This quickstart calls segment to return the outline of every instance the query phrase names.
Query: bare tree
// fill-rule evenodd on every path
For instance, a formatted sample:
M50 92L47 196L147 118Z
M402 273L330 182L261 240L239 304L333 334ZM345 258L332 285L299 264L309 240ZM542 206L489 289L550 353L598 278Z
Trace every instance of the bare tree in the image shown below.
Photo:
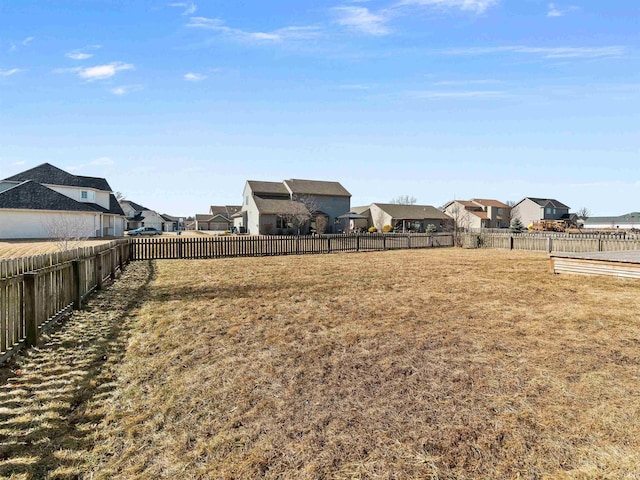
M113 193L116 199L118 202L122 201L126 199L126 195L123 193L119 191Z
M43 220L43 224L48 236L52 240L60 251L66 251L78 248L94 233L93 224L88 225L86 216L76 215L52 215L47 217Z
M516 202L512 200L508 200L504 203L509 207L503 210L503 219L507 226L511 226L512 221L516 219L513 212L513 208L516 204Z
M315 223L315 229L317 234L321 235L325 233L328 225L328 219L326 215L322 214L316 214Z
M586 207L581 207L577 212L578 219L582 221L582 225L586 224L587 220L591 217L591 211Z
M462 234L468 230L470 223L470 214L464 207L459 204L455 203L452 207L446 210L446 212L451 218L447 225L448 229L452 232L455 246L461 247L463 243L463 239Z
M406 205L412 205L416 204L417 200L415 197L408 195L402 195L392 199L390 202L391 204Z
M320 211L316 202L312 197L304 196L295 196L285 203L281 211L276 214L297 231L296 234L300 235L302 231L313 218L317 216L323 216L318 214Z

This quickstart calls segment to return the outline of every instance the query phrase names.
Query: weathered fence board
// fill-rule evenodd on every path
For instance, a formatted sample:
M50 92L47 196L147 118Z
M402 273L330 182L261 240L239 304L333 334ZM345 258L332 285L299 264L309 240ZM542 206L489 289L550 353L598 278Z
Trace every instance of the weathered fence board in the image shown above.
M182 237L138 238L130 239L131 260L166 259L195 259L289 255L368 251L400 249L448 247L453 246L453 238L451 234L410 234L391 234L385 235L366 234L360 235L295 236L227 237L188 238Z
M462 246L466 248L494 248L549 252L576 253L636 250L640 249L640 237L634 236L611 235L577 234L540 233L536 234L474 233L462 235Z
M80 308L85 297L105 281L114 279L118 273L129 260L129 239L114 240L103 245L44 255L7 260L0 260L0 362L12 357L21 347L35 345L40 334L61 317L69 313L74 308Z

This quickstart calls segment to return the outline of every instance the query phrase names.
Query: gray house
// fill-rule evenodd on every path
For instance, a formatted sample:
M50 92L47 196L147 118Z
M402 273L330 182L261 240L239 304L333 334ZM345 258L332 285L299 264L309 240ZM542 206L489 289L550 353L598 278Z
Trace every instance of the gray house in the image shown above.
M512 207L512 218L518 218L526 227L542 220L568 220L571 218L569 212L570 207L554 199L547 199L530 197L526 197Z
M234 224L240 232L252 234L264 234L293 233L297 228L295 218L301 219L301 233L306 233L310 230L325 230L321 233L337 233L340 229L339 216L349 211L351 195L339 182L291 179L281 182L247 181L243 193L243 203L241 211L234 215Z

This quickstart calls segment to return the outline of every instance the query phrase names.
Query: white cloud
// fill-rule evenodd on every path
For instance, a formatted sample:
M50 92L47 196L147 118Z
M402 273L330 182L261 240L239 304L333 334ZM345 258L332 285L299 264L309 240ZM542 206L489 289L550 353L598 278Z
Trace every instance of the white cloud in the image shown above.
M36 37L29 36L31 37L27 37L20 43L25 46L29 45L35 38Z
M388 19L383 15L373 13L366 7L349 6L333 7L332 12L337 16L336 23L344 27L360 32L372 35L380 36L389 34L391 31L386 25Z
M516 53L537 55L547 59L571 59L569 58L582 59L615 58L622 57L626 52L627 48L623 46L585 47L539 47L517 46L504 46L502 47L478 47L451 49L440 52L449 55L487 55L503 53Z
M181 15L191 15L197 11L197 6L195 3L191 2L175 2L177 3L172 3L168 5L171 7L175 7L184 8L184 10Z
M472 11L479 14L484 12L489 8L498 4L498 0L402 0L399 5L402 6L412 5L423 6L432 6L444 8L455 8L467 11Z
M67 57L76 60L85 60L90 58L93 57L93 54L84 53L80 52L70 52L64 55Z
M548 8L547 17L560 17L572 11L578 10L578 7L574 6L570 6L564 9L561 9L557 7L554 3L550 3L549 5L548 3Z
M183 76L184 79L188 81L195 82L201 81L207 78L207 76L202 74L198 73L189 72Z
M125 86L120 86L110 89L110 92L114 95L121 96L126 95L132 92L137 91L142 89L142 85L123 85Z
M119 71L130 70L134 69L134 65L121 62L111 62L113 63L91 67L77 69L78 75L82 78L88 81L101 80L111 78Z
M14 68L13 69L7 70L0 70L0 77L6 77L19 73L21 70L22 69Z
M303 40L317 38L320 32L318 27L310 26L292 26L286 27L270 32L251 32L238 29L227 26L223 20L203 17L191 17L186 26L192 28L198 28L216 31L233 38L263 42L276 42L290 40Z

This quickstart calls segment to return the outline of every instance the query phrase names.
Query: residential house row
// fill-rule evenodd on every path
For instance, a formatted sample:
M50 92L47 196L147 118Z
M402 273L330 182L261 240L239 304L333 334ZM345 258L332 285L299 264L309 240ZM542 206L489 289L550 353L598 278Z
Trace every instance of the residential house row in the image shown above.
M464 229L509 228L511 218L519 218L525 227L541 220L556 220L575 219L568 206L554 199L526 197L512 207L493 199L452 200L439 209L429 205L402 205L376 202L366 206L351 207L351 194L340 182L298 179L288 179L281 182L249 180L245 183L241 205L210 206L208 214L196 214L192 228L210 231L232 230L238 233L265 234L292 233L297 227L301 233L340 233L366 230L373 225L379 232L389 225L395 232L422 232L428 229L445 230L454 222ZM164 232L175 232L186 228L185 219L157 212L131 200L118 200L105 178L74 175L50 164L45 163L0 181L0 238L47 238L66 234L86 238L121 236L128 230L144 226L153 227ZM640 213L635 212L619 217L600 217L588 219L585 226L595 228L637 228L640 224ZM309 219L298 223L296 218Z

